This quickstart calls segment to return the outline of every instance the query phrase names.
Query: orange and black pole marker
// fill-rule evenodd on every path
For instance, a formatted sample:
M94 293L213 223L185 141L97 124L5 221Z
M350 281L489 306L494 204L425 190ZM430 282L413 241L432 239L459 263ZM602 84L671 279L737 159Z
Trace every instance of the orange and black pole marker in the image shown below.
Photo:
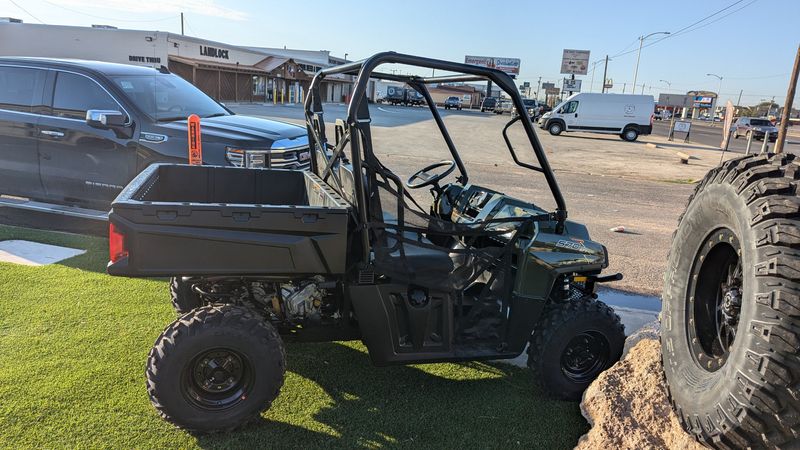
M188 117L188 148L189 164L194 165L202 165L202 151L201 138L200 119L198 115L193 114Z

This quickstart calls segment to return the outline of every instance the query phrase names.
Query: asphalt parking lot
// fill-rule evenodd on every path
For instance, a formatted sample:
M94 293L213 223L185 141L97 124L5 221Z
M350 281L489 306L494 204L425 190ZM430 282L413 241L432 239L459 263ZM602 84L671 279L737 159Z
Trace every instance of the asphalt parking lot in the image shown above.
M608 247L611 261L609 270L622 272L626 278L612 286L631 292L649 295L660 295L672 232L693 188L692 181L701 178L706 171L718 164L721 152L696 145L685 148L679 142L662 149L647 148L643 142L627 143L615 136L575 133L555 137L537 129L566 201L570 219L586 224L593 238ZM469 172L471 182L487 186L550 208L554 203L542 176L513 164L499 132L510 117L469 111L442 111L442 114ZM371 105L372 126L376 151L384 164L403 178L430 163L449 156L428 110L401 106ZM299 106L232 105L235 112L303 124L303 112ZM326 123L345 116L345 106L327 103L324 107ZM698 155L700 159L682 166L673 152L679 149ZM510 133L511 139L522 155L524 142L520 131ZM625 233L611 232L611 227L625 226Z

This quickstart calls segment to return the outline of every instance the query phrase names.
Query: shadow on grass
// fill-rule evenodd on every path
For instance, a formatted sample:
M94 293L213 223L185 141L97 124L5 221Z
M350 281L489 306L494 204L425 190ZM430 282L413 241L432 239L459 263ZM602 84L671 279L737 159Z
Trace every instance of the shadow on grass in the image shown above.
M204 448L215 449L261 445L295 448L341 447L346 448L384 446L446 448L479 448L519 446L530 448L572 448L588 427L580 415L577 404L550 399L533 385L530 373L526 370L503 364L464 363L380 368L371 365L368 355L346 344L291 344L287 355L289 370L323 391L330 401L313 413L312 427L293 425L292 411L283 410L284 405L296 405L303 394L291 390L302 387L287 381L282 390L281 396L270 411L259 422L230 434L197 436L198 444Z

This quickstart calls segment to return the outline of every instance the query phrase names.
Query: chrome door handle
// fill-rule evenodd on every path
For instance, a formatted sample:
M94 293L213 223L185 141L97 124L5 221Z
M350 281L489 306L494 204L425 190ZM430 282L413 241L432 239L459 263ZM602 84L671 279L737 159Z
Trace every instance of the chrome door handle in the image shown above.
M53 137L64 137L65 134L63 132L52 130L40 130L41 134Z

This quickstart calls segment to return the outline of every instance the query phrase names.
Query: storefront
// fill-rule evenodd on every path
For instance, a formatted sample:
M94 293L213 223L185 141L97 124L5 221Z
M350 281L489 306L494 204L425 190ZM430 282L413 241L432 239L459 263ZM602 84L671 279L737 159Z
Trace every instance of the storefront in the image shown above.
M327 66L324 62L330 60L329 52L236 46L167 32L116 29L112 27L83 27L14 23L0 23L0 56L26 56L85 59L157 67L164 66L195 85L210 96L220 101L294 103L300 102L304 96L315 71ZM339 76L323 82L324 98L328 101L340 102L349 96L353 78L349 76Z

